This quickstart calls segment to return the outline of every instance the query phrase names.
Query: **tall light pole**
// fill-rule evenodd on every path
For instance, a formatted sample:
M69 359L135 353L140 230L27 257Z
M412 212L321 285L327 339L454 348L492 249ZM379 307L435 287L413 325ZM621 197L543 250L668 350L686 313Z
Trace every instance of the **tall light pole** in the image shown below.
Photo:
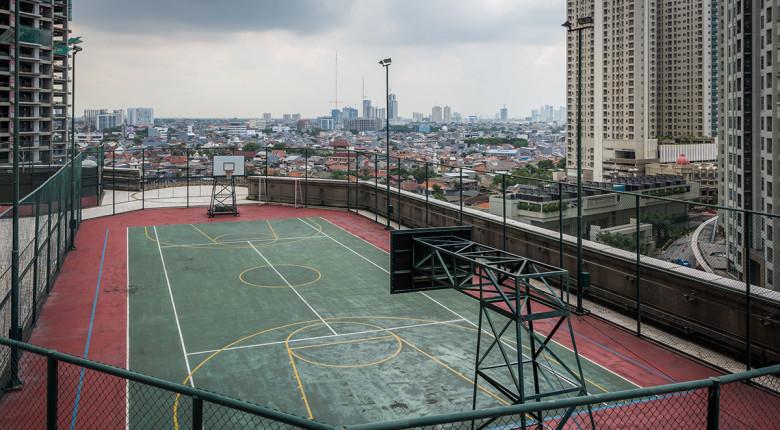
M386 188L387 210L387 216L386 229L389 230L392 228L390 224L393 208L391 203L390 186L390 134L389 111L390 104L389 93L389 68L392 62L391 58L387 58L379 61L380 65L385 68L386 74L386 158Z
M20 321L19 299L20 295L20 272L19 268L20 258L19 229L20 177L20 156L19 117L20 111L19 107L20 97L19 85L20 23L20 0L14 0L14 56L12 61L13 65L14 91L13 107L14 117L12 122L13 132L13 156L12 165L13 173L12 196L12 244L11 267L11 321L10 336L12 340L22 341L22 332ZM11 366L8 385L9 388L17 388L22 385L18 375L20 354L17 348L12 348L10 360Z
M72 44L73 71L72 76L72 95L71 104L72 108L71 117L71 142L70 149L71 177L71 216L70 214L71 241L70 245L71 249L75 247L75 222L76 198L77 194L76 189L76 173L75 164L76 150L75 127L76 116L75 115L76 71L76 54L84 49L77 45L81 42L80 38L73 38L69 40L69 44Z
M573 26L569 20L562 25L567 29L567 33L571 33L576 32L577 36L578 49L577 64L577 103L576 132L577 139L576 156L577 178L577 218L576 227L577 247L576 251L577 259L577 301L576 310L579 314L583 312L582 304L583 294L583 275L582 230L582 129L582 56L583 52L582 41L582 32L587 29L593 28L593 17L582 17L577 19L577 27Z

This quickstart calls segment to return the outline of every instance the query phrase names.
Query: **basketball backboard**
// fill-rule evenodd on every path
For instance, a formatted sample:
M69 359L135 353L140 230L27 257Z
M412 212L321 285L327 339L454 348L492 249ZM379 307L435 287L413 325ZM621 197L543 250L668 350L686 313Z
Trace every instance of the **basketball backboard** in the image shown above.
M243 156L214 156L213 161L213 177L223 177L228 176L228 172L232 170L232 176L244 176L245 172L244 168L245 160Z
M455 238L471 240L472 226L455 226L453 227L425 228L421 229L395 230L391 232L391 294L421 291L448 288L434 285L427 279L415 277L414 271L416 260L425 254L424 250L418 249L421 245L414 243L417 238L457 237Z

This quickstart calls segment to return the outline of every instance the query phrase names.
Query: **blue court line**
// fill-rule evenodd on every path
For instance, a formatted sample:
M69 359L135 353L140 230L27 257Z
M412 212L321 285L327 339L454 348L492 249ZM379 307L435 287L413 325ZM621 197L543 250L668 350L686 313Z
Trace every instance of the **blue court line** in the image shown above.
M87 360L89 351L93 329L102 276L106 250L109 236L109 230L106 229L104 242L102 250L98 276L92 305L91 313L86 342L83 358ZM79 406L80 399L85 373L85 368L82 367L80 371L79 377L70 426L70 430L74 430L75 429Z

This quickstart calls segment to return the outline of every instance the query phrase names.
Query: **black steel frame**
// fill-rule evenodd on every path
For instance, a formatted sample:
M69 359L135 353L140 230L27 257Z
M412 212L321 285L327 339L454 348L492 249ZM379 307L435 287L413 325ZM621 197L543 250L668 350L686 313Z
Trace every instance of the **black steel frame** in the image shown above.
M553 285L557 285L568 299L568 271L455 236L415 237L412 252L414 283L430 282L428 289L451 288L478 300L480 305L472 408L477 409L477 389L481 378L513 404L523 404L530 401L588 395L569 315L569 304L557 295ZM568 361L549 347L551 341L565 323L572 347L572 354ZM541 426L545 418L539 413L531 413L520 418L522 426ZM546 333L539 331L535 322L551 321L553 328ZM564 423L576 409L571 406L559 419ZM530 381L531 387L526 387L526 381ZM531 352L525 355L524 348Z

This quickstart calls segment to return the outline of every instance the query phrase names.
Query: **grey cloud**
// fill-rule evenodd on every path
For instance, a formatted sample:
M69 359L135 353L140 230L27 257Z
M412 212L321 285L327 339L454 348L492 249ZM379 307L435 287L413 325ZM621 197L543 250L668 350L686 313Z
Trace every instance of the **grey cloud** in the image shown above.
M249 0L80 0L74 6L74 20L84 26L108 32L135 33L142 35L161 35L171 32L206 33L260 32L274 30L284 30L301 34L312 34L329 30L343 20L348 12L353 0L277 0L271 1Z
M363 9L364 14L373 14L370 24L361 35L366 40L388 44L419 45L446 45L456 43L498 43L502 42L515 43L547 44L562 35L560 24L565 18L565 2L561 0L557 1L521 0L483 2L472 0L457 1L449 0L394 0L382 3L372 2L360 2L356 9Z

